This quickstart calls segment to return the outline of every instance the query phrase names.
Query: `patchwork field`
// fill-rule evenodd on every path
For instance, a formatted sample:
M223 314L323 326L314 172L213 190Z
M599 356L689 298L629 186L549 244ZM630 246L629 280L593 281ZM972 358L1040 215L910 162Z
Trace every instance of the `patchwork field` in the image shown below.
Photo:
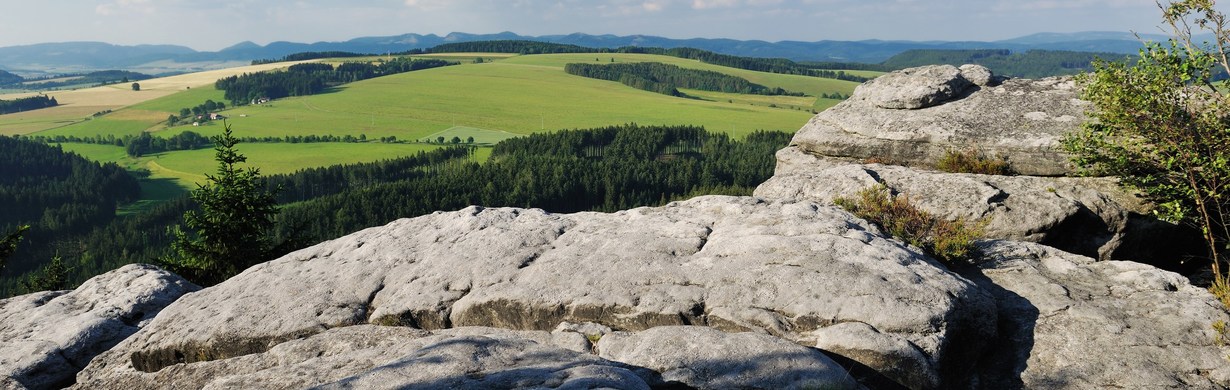
M511 58L500 61L501 64L515 64L547 66L562 69L567 63L588 63L601 64L615 62L658 62L686 68L714 71L743 78L755 83L771 87L779 87L790 91L801 92L811 96L814 101L812 107L820 111L836 104L837 100L817 99L821 94L839 92L846 95L850 94L859 83L832 79L751 71L709 64L698 61L668 56L613 53L615 54L552 54L521 56ZM869 74L877 74L874 72L865 72Z
M165 97L204 86L211 86L219 78L245 73L257 72L286 67L294 63L275 63L231 68L179 75L140 81L141 91L132 91L130 84L117 84L66 91L52 91L45 93L58 101L59 106L22 113L5 115L0 115L0 135L26 134L61 127L87 120L91 114L108 110L114 110ZM36 91L0 95L0 100L8 100L36 95ZM197 102L191 105L201 104Z
M450 53L430 56L459 61L461 65L399 74L342 85L318 95L282 99L261 105L230 107L222 111L238 137L273 137L321 135L365 137L366 143L247 143L239 145L251 164L267 174L288 173L298 169L392 158L440 147L440 136L449 144L454 136L465 143L472 137L475 145L491 145L505 139L538 132L633 123L645 125L698 125L738 137L759 129L793 131L809 120L813 111L826 108L840 101L817 96L834 93L849 94L858 83L828 79L747 71L666 56L635 54L578 54L522 55L482 53ZM286 67L289 62L235 68L141 81L142 91L132 91L128 85L115 85L54 94L63 105L55 108L0 116L0 134L67 135L80 137L133 136L146 132L165 138L189 130L208 136L222 132L220 121L166 127L167 116L208 101L224 102L223 93L212 86L216 79L230 75ZM692 98L673 97L635 89L619 83L570 75L562 71L566 63L595 61L603 63L652 61L731 74L762 85L807 93L807 97L747 95L691 90L682 90ZM184 193L214 169L212 149L167 152L136 158L127 157L122 146L69 144L62 147L98 161L112 161L148 175L144 182L145 200L132 208ZM335 63L384 57L327 59L321 61ZM479 148L479 160L490 154L490 148ZM380 142L394 137L399 143Z

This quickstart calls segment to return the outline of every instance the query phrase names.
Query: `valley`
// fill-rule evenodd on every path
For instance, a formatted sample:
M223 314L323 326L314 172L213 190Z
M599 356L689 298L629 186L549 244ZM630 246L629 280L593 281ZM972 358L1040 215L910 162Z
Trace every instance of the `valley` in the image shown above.
M508 138L541 132L631 123L646 125L694 125L740 137L756 130L793 131L816 112L840 101L816 97L825 94L850 94L858 83L804 76L776 74L723 67L669 56L624 53L519 55L495 53L444 53L418 56L458 61L460 65L387 76L335 86L323 94L285 98L263 104L232 107L219 111L236 130L238 136L256 138L317 135L364 137L365 143L252 143L239 146L250 157L249 164L267 174L288 173L304 168L377 161L441 147L440 136L448 145L454 136L479 146L478 159L485 157L491 145ZM207 100L224 101L223 94L209 83L215 77L280 69L295 63L274 63L141 81L142 91L127 90L121 85L53 93L65 104L53 108L0 117L0 133L47 137L61 136L119 138L146 133L165 138L188 130L210 137L221 131L220 121L204 122L202 126L184 125L166 127L166 117ZM765 86L805 92L807 97L750 95L688 90L691 99L660 95L627 87L619 83L572 76L562 72L564 64L597 59L599 63L657 62L733 75ZM63 143L64 148L100 162L114 162L148 174L142 205L167 197L165 179L185 190L192 189L211 169L211 149L163 152L143 157L126 157L123 146L73 143ZM321 59L331 65L354 61L379 61L384 57ZM112 111L83 120L81 112Z

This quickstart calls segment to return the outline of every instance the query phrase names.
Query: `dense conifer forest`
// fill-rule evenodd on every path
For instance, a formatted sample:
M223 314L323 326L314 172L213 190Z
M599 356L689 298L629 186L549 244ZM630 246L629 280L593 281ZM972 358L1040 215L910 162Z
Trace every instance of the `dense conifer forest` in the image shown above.
M541 208L550 212L611 211L654 205L705 194L746 195L772 175L775 164L774 153L789 142L789 133L758 131L741 140L693 126L640 126L632 124L585 130L570 130L511 139L498 143L487 163L472 162L472 146L455 146L388 161L303 170L293 174L268 176L266 183L270 189L279 188L278 199L282 210L275 227L276 242L291 241L294 247L302 247L400 218L419 216L439 210L454 210L473 205ZM115 204L135 197L135 181L120 168L110 165L99 168L110 175L99 184L89 184L91 200L111 207L50 236L23 241L13 259L28 264L41 264L57 254L65 260L71 282L79 283L89 277L132 262L151 262L167 253L172 238L167 232L193 205L185 198L167 202L142 212L112 219ZM40 276L27 268L7 270L0 275L0 297L21 293L18 280ZM85 160L44 144L1 137L39 150L57 150L44 157L72 161ZM93 194L106 186L115 187L120 196L104 199ZM37 180L2 164L0 172L16 173L16 180ZM22 220L40 230L40 222L28 218ZM16 163L0 157L0 164ZM134 192L121 194L122 187Z
M779 58L758 58L727 55L694 48L673 48L669 49L638 47L631 46L612 49L602 48L590 48L573 45L528 41L506 40L498 41L464 42L439 45L423 52L435 53L474 52L536 54L575 53L633 53L663 55L696 60L705 63L741 69L774 73L803 75L859 82L867 81L867 78L824 69L862 69L866 64L853 64L847 68L825 68L803 65L790 60ZM824 63L828 66L834 66L839 63Z
M800 93L787 91L781 88L771 88L750 82L745 79L717 72L683 68L673 65L651 62L602 64L568 63L564 69L567 73L579 76L619 82L634 88L674 96L684 96L677 88L744 94L804 96Z
M104 225L115 219L117 206L135 200L141 194L137 180L116 164L100 164L50 145L8 137L0 136L0 182L0 230L0 234L7 234L26 224L31 226L13 258L8 263L3 272L6 276L25 272L54 255L54 251L38 250L58 238L87 232L94 227Z
M58 106L56 98L42 95L28 97L15 99L16 100L0 100L0 115L33 110L44 108Z
M398 59L379 63L351 62L341 64L334 68L331 64L317 63L307 63L292 65L284 72L271 72L251 73L219 79L215 84L216 88L224 91L224 97L234 105L247 104L256 99L275 99L293 96L302 96L320 93L330 86L383 76L456 64L455 62L433 59Z
M20 83L24 81L24 78L18 75L2 70L0 70L0 86Z

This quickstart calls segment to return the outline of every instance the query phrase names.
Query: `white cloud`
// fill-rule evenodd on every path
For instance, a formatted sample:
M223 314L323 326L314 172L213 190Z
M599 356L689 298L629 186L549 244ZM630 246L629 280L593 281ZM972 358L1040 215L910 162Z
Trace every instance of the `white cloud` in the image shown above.
M147 15L156 13L156 9L150 0L116 0L118 1L100 4L95 7L95 13L106 16L134 13L146 14Z
M738 5L738 0L692 0L692 9L728 8Z
M664 1L656 0L654 1L646 1L642 3L642 7L645 11L652 12L657 12L662 11L665 6L666 5Z
M437 10L445 8L449 5L449 1L445 0L405 0L404 2L406 6L422 10L429 11Z

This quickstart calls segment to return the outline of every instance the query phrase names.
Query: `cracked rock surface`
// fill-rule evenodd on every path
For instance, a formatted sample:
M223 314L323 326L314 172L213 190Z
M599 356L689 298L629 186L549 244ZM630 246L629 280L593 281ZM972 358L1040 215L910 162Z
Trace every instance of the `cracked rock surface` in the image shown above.
M947 64L906 69L889 73L859 86L850 98L814 116L793 138L792 144L811 154L861 160L876 159L909 166L931 166L949 150L976 150L988 155L1006 157L1013 169L1022 174L1044 176L1060 176L1072 173L1068 158L1056 148L1061 135L1080 127L1090 103L1079 99L1075 85L1071 78L1019 79L999 80L983 67L969 64L958 69Z
M893 192L907 196L912 204L935 215L949 219L986 220L985 237L1042 243L1067 251L1101 259L1173 262L1168 259L1201 246L1198 237L1180 227L1145 217L1142 202L1118 188L1116 182L1109 178L1084 178L986 175L937 172L907 167L876 164L845 164L809 155L791 146L778 152L778 165L775 175L756 189L755 195L762 198L807 200L830 205L836 197L854 197L860 190L883 184Z
M982 360L977 385L982 388L1044 388L1089 389L1121 388L1152 389L1225 388L1230 382L1230 368L1225 361L1230 349L1215 345L1216 337L1210 324L1228 319L1219 302L1204 289L1193 286L1183 276L1138 263L1121 261L1096 261L1037 244L1005 241L990 241L982 244L986 262L962 273L995 296L999 308L1000 336L993 340L992 353Z
M348 388L482 389L487 388L583 388L606 387L625 389L648 389L648 385L624 365L602 359L586 352L579 352L551 342L568 338L541 331L516 331L487 328L458 328L433 332L405 327L357 325L332 329L303 338L280 343L263 352L204 362L174 365L152 373L114 367L83 377L77 388L165 389L169 388L237 389L262 388L272 389L297 388L343 389Z
M474 326L550 331L563 322L599 324L620 331L638 331L664 325L704 325L728 332L755 331L814 346L812 331L843 323L859 322L876 331L866 337L906 345L920 352L907 358L924 374L896 379L916 388L933 388L964 374L961 362L981 353L980 346L959 341L993 336L996 312L989 296L964 279L944 271L930 259L890 239L842 210L806 202L766 202L757 198L709 196L655 208L642 208L614 213L549 214L538 210L469 208L398 221L314 246L251 268L226 282L178 300L141 331L92 363L82 375L105 385L107 376L138 372L151 372L263 352L283 343L337 328L370 323L432 329ZM880 362L900 362L868 355L865 363L875 370Z
M0 379L0 388L7 388L15 383L31 389L58 388L72 383L76 374L96 356L135 332L167 305L181 296L200 288L178 276L149 265L133 264L92 278L74 290L41 292L0 300Z

